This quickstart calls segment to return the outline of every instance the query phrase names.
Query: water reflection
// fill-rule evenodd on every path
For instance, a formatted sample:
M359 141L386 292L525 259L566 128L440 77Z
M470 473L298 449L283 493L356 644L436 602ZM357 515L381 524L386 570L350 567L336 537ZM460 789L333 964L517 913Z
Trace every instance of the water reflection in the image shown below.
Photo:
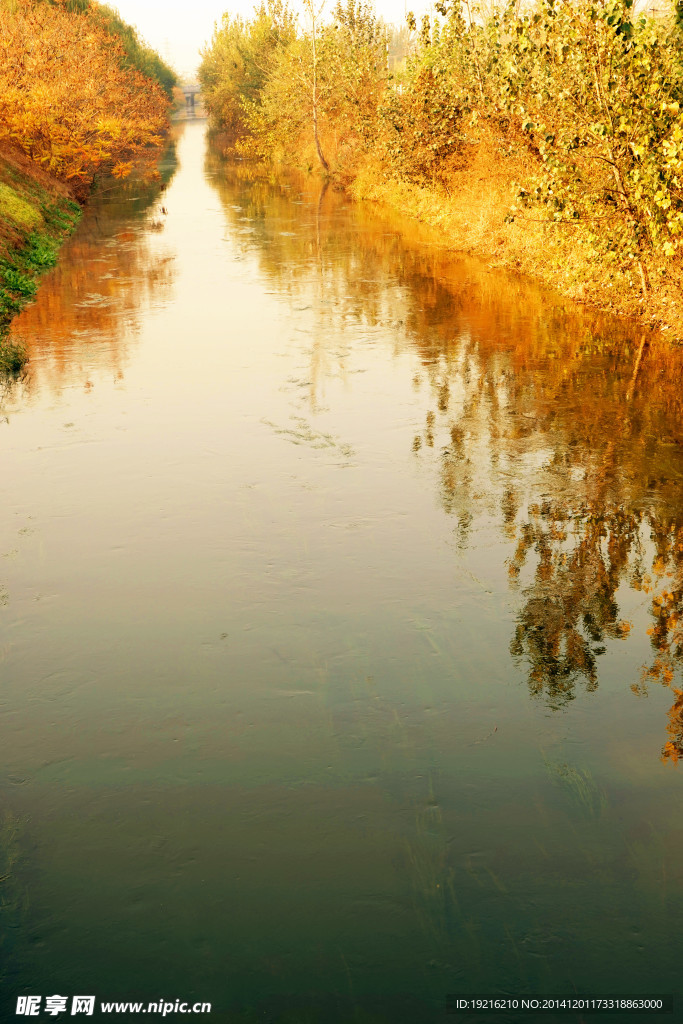
M111 342L98 328L65 344L59 395L40 363L63 328L41 313L29 403L15 395L0 429L7 494L0 524L1 804L19 823L16 894L26 917L8 963L5 997L58 989L119 1000L193 997L214 1002L219 1019L391 1024L444 1020L448 991L599 991L680 989L680 960L669 926L683 912L680 777L658 761L667 721L663 690L638 674L660 656L661 682L675 684L675 589L678 456L677 364L652 343L631 383L640 341L599 318L590 322L529 286L443 252L430 236L295 178L271 180L205 155L201 126L188 122L180 135L180 169L163 198L124 225L145 232L151 257L173 252L174 284L119 297L141 334L110 324L126 379L97 378L97 352Z
M621 588L650 595L649 620L638 614L637 625L649 635L653 657L631 689L642 696L653 681L669 687L674 697L662 757L675 763L683 753L682 691L673 684L683 656L682 608L683 438L681 434L683 353L655 335L644 346L628 325L578 308L520 278L504 278L480 265L446 253L428 232L403 224L401 235L366 206L339 216L345 200L325 195L310 179L271 178L248 165L230 166L214 150L207 157L207 173L221 196L229 224L247 251L257 250L262 271L296 303L311 303L314 320L308 399L312 413L320 410L321 381L345 370L337 332L347 323L394 332L396 346L413 345L423 366L412 382L425 400L424 426L410 444L415 458L430 460L437 470L439 500L445 512L454 517L459 547L466 549L481 518L494 519L514 546L506 561L511 586L519 595L510 655L526 668L530 693L557 710L573 699L580 683L590 692L599 686L600 664L610 642L626 640L634 625L619 608Z
M173 138L159 164L160 180L152 181L132 178L123 183L104 178L88 204L76 234L65 243L58 264L41 282L40 300L26 308L12 323L12 335L25 343L31 358L21 391L24 397L36 392L47 382L55 393L72 384L76 367L81 366L80 380L85 387L92 387L92 377L103 373L121 381L128 357L128 349L140 333L140 316L151 304L167 302L173 293L175 252L163 239L165 216L163 194L177 169L175 142Z

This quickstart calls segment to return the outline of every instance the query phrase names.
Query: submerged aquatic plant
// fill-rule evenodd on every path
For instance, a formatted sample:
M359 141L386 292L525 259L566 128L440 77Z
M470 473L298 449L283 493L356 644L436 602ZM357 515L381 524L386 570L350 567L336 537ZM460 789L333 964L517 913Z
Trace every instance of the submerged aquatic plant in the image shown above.
M29 358L26 347L20 342L16 341L0 336L0 377L11 378L16 378L24 368Z
M17 879L17 869L20 858L20 842L22 830L22 821L7 811L0 818L0 986L3 983L26 903L26 892Z
M596 783L588 769L577 768L566 763L560 762L552 762L544 759L545 766L549 777L562 789L576 809L589 818L600 818L607 807L607 798L603 789Z

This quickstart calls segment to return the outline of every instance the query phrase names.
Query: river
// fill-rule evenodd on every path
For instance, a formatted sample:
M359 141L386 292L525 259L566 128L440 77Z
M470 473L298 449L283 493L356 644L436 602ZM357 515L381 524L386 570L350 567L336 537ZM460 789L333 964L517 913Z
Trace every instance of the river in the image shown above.
M32 305L13 324L32 354L26 380L4 390L0 415L4 497L0 531L0 776L1 974L10 1020L19 996L94 994L98 1000L211 1001L211 1020L394 1024L482 1018L446 1014L448 997L469 994L682 995L679 934L683 908L683 698L681 691L683 568L681 353L654 339L634 375L640 335L623 324L580 309L529 282L449 252L427 229L350 200L314 179L281 176L226 162L208 146L203 121L177 126L177 158L163 194L122 186L97 196ZM546 1021L585 1019L574 1013L543 1016ZM528 1019L500 1010L495 1021Z

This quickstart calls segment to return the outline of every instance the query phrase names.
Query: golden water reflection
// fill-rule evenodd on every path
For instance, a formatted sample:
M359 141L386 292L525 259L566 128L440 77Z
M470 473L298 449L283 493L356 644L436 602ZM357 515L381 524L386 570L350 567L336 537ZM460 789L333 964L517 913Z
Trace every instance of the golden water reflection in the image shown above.
M156 184L133 179L124 184L104 179L88 205L76 233L63 246L58 263L41 282L39 301L27 307L12 323L12 335L27 346L31 364L22 389L25 396L47 384L56 392L79 376L83 387L92 387L92 375L101 373L122 380L130 347L139 335L142 312L153 304L168 302L173 292L176 252L164 242L164 191L176 169L175 149L172 141L161 163L161 181Z
M667 925L683 908L679 777L657 761L662 741L670 764L680 753L678 680L680 360L654 337L633 379L640 337L612 321L584 314L524 281L447 253L430 233L302 179L266 176L208 155L200 126L187 124L172 188L134 216L89 212L103 230L99 247L77 237L63 261L65 297L42 291L35 309L26 407L16 398L1 429L7 496L0 550L3 760L0 766L0 805L23 830L10 845L14 912L0 927L12 941L25 892L32 897L19 946L8 959L9 992L92 991L126 1000L191 991L234 1020L445 1021L445 994L467 987L504 991L621 990L636 977L644 990L680 988L677 953ZM104 277L109 306L76 309L98 275L119 266L123 283ZM146 274L169 254L168 273Z
M557 709L572 700L579 685L591 691L599 685L600 661L609 643L628 638L634 624L620 612L620 588L647 595L650 659L629 683L634 693L645 695L651 682L670 687L673 699L662 757L675 764L683 754L683 691L679 680L683 664L683 440L683 350L670 346L662 335L646 335L643 360L636 358L643 339L631 324L581 309L519 277L505 276L445 250L433 234L417 225L399 224L367 206L343 216L344 200L307 178L271 178L247 165L230 166L210 151L206 171L222 199L228 223L243 240L245 251L257 251L262 272L295 303L310 302L318 322L311 354L309 407L316 411L321 378L332 371L335 357L324 344L332 308L338 325L346 321L390 331L419 354L422 369L413 382L424 398L424 429L413 438L412 455L437 467L439 501L453 519L459 546L467 549L475 523L483 516L493 517L514 548L507 561L509 584L520 597L509 653L527 669L529 693Z

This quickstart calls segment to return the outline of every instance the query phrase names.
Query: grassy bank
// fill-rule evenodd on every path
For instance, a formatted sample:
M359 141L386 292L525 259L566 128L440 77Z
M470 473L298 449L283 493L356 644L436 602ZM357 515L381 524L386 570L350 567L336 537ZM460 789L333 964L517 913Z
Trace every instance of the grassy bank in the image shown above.
M388 177L378 161L367 159L346 186L356 200L377 203L396 210L440 231L448 247L481 258L491 266L510 268L535 278L567 297L590 306L665 331L671 340L683 341L683 297L680 271L649 259L651 285L648 295L643 295L635 268L605 261L603 253L574 224L551 222L519 209L519 184L528 178L528 158L510 148L505 141L484 128L470 144L465 165L450 174L448 184L419 183Z
M92 0L0 0L0 29L4 58L0 65L0 374L17 374L27 358L20 345L7 339L10 320L35 296L40 275L55 264L60 243L73 230L97 176L127 177L133 171L150 181L161 181L156 162L165 141L175 74L113 10Z
M7 338L10 321L35 296L41 275L55 264L59 247L64 238L73 231L81 216L81 209L73 199L67 187L53 179L18 150L5 149L0 154L0 374L11 375L20 372L26 360L26 355L21 345Z
M357 198L385 203L442 230L450 246L529 273L572 297L683 336L683 18L680 6L671 0L660 16L630 0L538 0L476 3L469 0L441 0L419 28L410 14L406 61L390 66L387 29L362 0L340 0L325 22L313 0L305 0L302 27L280 0L265 0L250 22L225 16L204 53L200 74L204 98L214 127L226 133L238 155L288 161L338 182Z

